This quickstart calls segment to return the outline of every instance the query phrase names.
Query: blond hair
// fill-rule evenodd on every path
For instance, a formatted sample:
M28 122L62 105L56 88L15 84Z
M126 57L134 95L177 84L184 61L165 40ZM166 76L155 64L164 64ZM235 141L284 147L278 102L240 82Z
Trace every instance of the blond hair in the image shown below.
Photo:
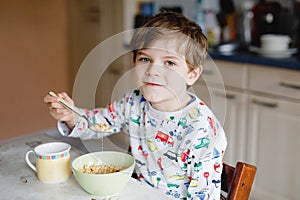
M134 34L130 43L131 48L133 52L133 61L135 62L138 50L150 47L154 42L160 39L176 39L179 52L185 57L187 63L191 68L195 68L201 66L206 58L208 49L208 43L207 39L203 33L201 27L181 14L179 13L168 11L162 11L153 17L149 19L146 23L136 30Z

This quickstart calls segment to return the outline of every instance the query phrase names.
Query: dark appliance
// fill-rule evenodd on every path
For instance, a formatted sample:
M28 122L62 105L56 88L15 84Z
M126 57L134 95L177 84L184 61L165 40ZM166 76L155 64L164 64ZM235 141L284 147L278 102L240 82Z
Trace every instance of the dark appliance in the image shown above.
M260 36L264 34L281 34L288 35L292 34L292 28L291 23L293 20L293 16L291 12L284 8L277 2L267 2L263 0L261 0L252 8L253 16L251 26L251 44L256 46L260 46Z

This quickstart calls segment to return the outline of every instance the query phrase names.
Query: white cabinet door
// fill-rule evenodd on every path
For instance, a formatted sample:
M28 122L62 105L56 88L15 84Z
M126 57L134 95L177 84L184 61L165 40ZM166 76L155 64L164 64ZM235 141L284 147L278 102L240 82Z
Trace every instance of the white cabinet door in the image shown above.
M193 86L195 92L198 96L201 99L208 105L219 120L223 127L227 136L228 141L228 145L224 157L224 161L228 164L235 166L237 161L245 161L246 151L245 145L246 139L246 123L247 111L246 113L247 105L247 95L241 92L230 90L225 91L220 89L215 88L211 88L208 90L206 86L202 85Z
M296 103L280 100L277 98L269 98L254 95L250 96L249 111L248 137L247 144L247 161L257 166L257 172L254 185L251 196L251 199L263 200L267 199L278 200L294 200L299 199L300 177L300 173L299 169L300 163L299 157L300 147L300 103Z

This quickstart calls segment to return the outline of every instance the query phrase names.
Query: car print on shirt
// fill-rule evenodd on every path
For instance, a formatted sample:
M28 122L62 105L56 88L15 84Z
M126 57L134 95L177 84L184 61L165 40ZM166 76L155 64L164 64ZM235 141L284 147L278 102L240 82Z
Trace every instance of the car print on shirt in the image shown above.
M158 131L156 134L155 139L159 142L163 142L164 145L168 144L168 145L173 147L174 143L174 142L173 138L169 135L161 131Z
M137 165L140 167L145 165L146 164L137 159L135 159Z
M210 139L206 137L201 138L197 139L200 140L200 144L194 146L195 149L198 149L206 147L210 144Z
M180 118L180 120L178 122L177 126L182 126L184 128L188 127L187 126L187 119L185 118Z
M170 190L165 193L167 196L171 196L175 198L180 198L180 194L176 191L172 190Z
M173 137L176 137L178 141L179 140L182 140L183 139L182 134L181 132L177 132L177 130L173 130L175 131L169 131L169 135Z
M177 162L178 162L177 158L177 154L176 153L169 150L167 152L163 154L165 156L171 160L173 160Z

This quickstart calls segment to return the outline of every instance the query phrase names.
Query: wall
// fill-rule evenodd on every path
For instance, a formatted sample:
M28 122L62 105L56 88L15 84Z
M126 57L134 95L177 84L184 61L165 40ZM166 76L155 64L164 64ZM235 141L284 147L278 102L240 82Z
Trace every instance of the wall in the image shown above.
M0 6L0 65L1 69L0 80L0 89L1 93L0 104L0 140L38 131L56 126L55 121L49 116L47 107L43 102L43 97L49 90L62 91L60 90L70 91L70 82L68 79L68 53L67 30L67 6L66 1L56 0L14 0L10 1L1 1Z

